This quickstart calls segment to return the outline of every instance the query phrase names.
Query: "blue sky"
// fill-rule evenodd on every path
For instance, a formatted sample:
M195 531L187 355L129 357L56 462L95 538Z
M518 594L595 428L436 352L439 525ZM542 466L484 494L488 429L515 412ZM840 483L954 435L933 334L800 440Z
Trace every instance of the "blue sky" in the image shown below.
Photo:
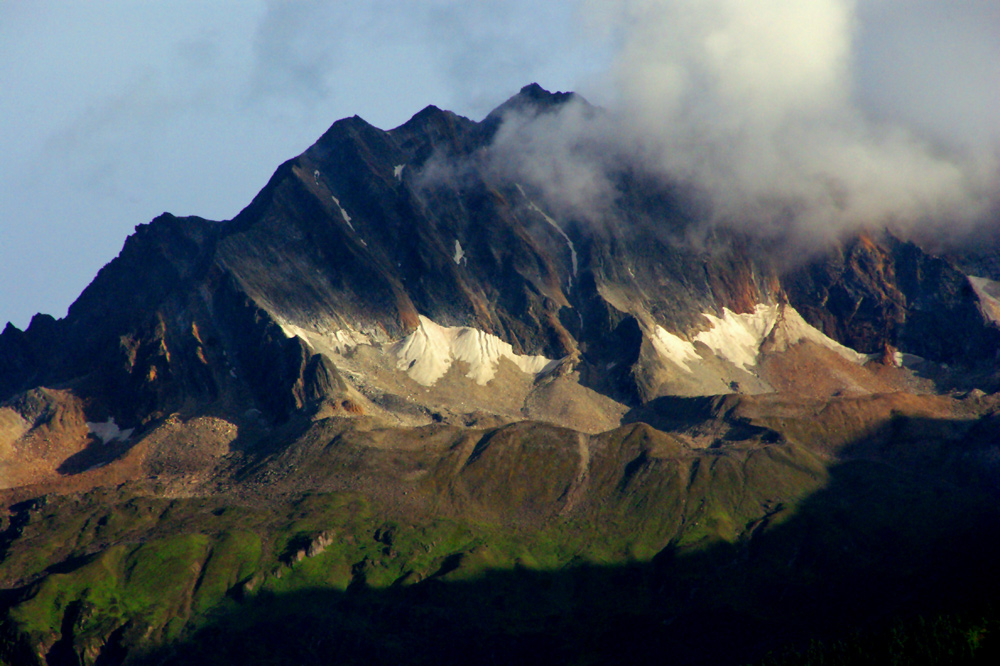
M844 54L831 46L816 69L845 75L829 85L851 99L841 102L868 118L903 128L951 151L973 150L980 161L999 155L1000 3L995 0L599 0L460 2L454 0L313 2L305 0L237 2L171 0L96 1L0 0L0 327L8 320L23 329L38 310L59 317L100 268L115 256L133 228L163 212L228 220L247 204L281 162L303 151L339 118L356 114L382 128L396 127L429 103L478 119L525 84L536 81L550 90L578 90L597 103L655 117L664 101L663 71L704 67L706 61L676 52L703 46L685 35L742 35L759 45L775 39L772 24L757 37L758 15L791 23L778 33L781 40L814 33L846 45ZM765 77L744 79L763 92L789 90L781 60ZM811 30L831 15L846 19L838 30ZM643 132L675 134L688 128L677 120L669 130L646 124ZM734 54L759 52L737 43ZM705 96L711 105L727 99ZM678 49L660 48L667 39Z

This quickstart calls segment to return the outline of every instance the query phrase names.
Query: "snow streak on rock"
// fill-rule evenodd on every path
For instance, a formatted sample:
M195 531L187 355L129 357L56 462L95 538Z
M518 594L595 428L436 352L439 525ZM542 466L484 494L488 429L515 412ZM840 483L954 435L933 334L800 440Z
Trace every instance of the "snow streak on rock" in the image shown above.
M548 215L532 201L528 198L520 184L516 187L528 203L529 208L540 215L564 238L570 251L573 277L576 278L578 271L578 257L573 243L566 233L562 229L556 221Z
M515 354L511 345L494 336L479 330L467 327L444 327L421 315L419 329L391 347L391 351L398 359L397 367L407 372L412 379L425 386L431 386L447 373L454 361L461 361L469 365L469 371L465 376L484 386L495 376L501 357L511 361L523 372L536 375L552 369L559 362L542 356L532 356Z
M357 233L352 223L352 219L345 210L340 203L339 199L335 196L331 195L332 199L340 211L344 221L353 232Z

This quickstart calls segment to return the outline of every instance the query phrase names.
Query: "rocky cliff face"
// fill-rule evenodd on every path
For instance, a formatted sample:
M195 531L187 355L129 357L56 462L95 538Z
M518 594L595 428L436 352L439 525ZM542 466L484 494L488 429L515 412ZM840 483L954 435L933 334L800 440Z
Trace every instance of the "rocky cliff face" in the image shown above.
M981 302L967 276L946 260L926 254L914 244L886 235L878 241L866 234L849 241L813 263L786 276L784 282L790 301L804 316L833 337L864 353L880 354L887 349L897 349L938 362L968 364L996 357L998 329L984 316Z
M788 272L754 237L721 229L692 244L685 233L697 212L678 190L624 164L600 224L546 210L543 196L482 159L510 114L540 118L579 98L530 86L478 123L430 106L398 129L383 131L356 117L338 121L306 152L282 165L250 205L228 223L162 215L130 236L119 257L102 270L61 321L38 315L24 333L9 325L0 336L0 401L39 387L64 389L76 396L92 423L111 419L140 435L171 414L214 413L237 423L251 418L275 426L300 413L367 413L400 425L442 420L468 424L490 413L503 420L535 418L596 431L613 427L625 411L661 396L758 393L816 384L816 372L850 377L831 383L829 391L872 392L893 384L872 365L948 364L952 386L963 371L998 353L1000 336L967 278L955 266L889 234L862 234ZM811 375L797 373L793 363L765 362L802 346L814 349Z

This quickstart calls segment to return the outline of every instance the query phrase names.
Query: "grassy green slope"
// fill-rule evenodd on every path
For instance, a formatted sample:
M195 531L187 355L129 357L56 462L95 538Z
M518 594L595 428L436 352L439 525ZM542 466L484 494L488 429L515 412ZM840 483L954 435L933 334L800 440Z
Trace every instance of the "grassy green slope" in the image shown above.
M527 423L479 433L440 427L404 435L348 430L321 422L295 444L266 457L243 479L276 478L254 496L221 493L205 498L161 500L126 487L17 505L3 528L1 657L11 663L289 663L370 661L503 663L546 655L561 662L598 663L615 660L723 663L755 658L779 644L843 635L859 626L876 626L904 613L968 607L998 585L986 568L999 532L994 505L977 490L877 461L855 460L828 467L804 446L759 433L695 451L682 438L635 423L585 442L573 431Z

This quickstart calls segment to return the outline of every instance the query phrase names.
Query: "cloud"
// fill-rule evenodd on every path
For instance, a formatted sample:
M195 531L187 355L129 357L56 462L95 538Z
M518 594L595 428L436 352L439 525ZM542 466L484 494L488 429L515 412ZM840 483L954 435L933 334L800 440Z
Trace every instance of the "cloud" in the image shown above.
M251 77L249 97L254 100L276 97L300 98L313 102L329 96L333 85L333 72L342 58L343 34L350 35L353 31L351 16L340 3L282 2L268 2L266 10L258 25L254 39L254 66Z
M541 193L547 210L560 217L577 218L592 223L600 223L607 215L612 215L617 196L613 175L617 165L629 161L627 150L610 117L591 106L581 98L575 97L556 109L539 110L532 107L512 109L504 114L502 123L488 150L477 157L481 167L491 177L509 182L525 183Z
M584 115L573 103L557 116L511 114L492 148L494 162L543 191L549 203L582 220L596 215L598 200L612 195L624 155L666 181L698 190L710 204L709 222L781 237L792 243L814 245L864 227L944 232L971 229L988 218L998 196L997 107L983 104L998 88L982 75L997 68L989 57L997 48L960 44L971 37L992 45L996 31L936 30L938 2L900 3L887 0L627 0L615 3L593 1L585 9L592 25L604 26L604 38L617 46L617 56L599 93L609 113ZM966 82L946 89L958 98L930 105L934 92L920 87L934 84L910 73L906 55L921 44L925 52L916 60L935 61L943 79L949 74ZM902 44L895 61L907 77L891 72L865 79L878 37L889 32ZM997 14L989 4L972 5L966 24ZM949 109L980 109L980 123L965 128L962 115ZM866 100L865 89L883 91L884 99Z

